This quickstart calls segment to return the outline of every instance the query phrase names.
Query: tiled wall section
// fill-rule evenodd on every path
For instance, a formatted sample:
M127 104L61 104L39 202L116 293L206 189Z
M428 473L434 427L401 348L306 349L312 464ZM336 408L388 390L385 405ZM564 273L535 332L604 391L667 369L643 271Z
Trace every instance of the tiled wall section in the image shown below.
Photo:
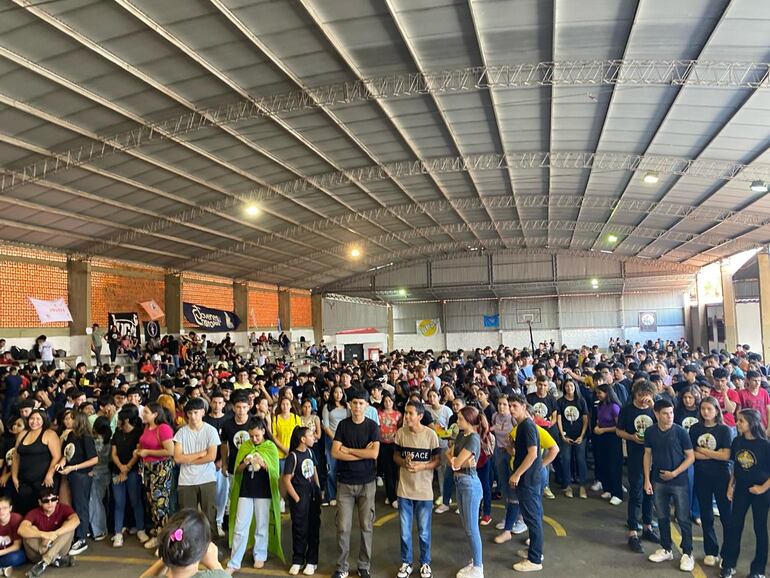
M0 327L15 328L24 328L41 327L41 323L34 309L27 297L50 300L60 298L67 298L67 271L63 268L31 262L23 262L6 260L0 255L0 322ZM68 323L49 323L44 327L67 327Z
M305 294L291 293L291 325L292 329L297 328L307 328L312 327L311 300L310 295Z
M277 290L255 289L250 288L248 293L250 318L248 324L249 328L255 328L266 329L277 328L278 320L278 295Z
M111 312L138 312L141 320L150 320L143 308L138 303L142 301L153 300L165 311L165 291L163 278L152 278L158 276L150 274L146 277L118 275L100 271L92 271L91 278L91 318L93 323L98 323L104 327L107 322L107 314Z

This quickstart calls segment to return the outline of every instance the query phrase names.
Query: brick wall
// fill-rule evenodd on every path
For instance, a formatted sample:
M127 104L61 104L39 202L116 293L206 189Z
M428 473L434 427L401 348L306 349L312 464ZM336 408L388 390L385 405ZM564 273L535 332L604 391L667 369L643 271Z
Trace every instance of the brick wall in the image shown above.
M292 292L290 299L291 299L291 328L308 328L312 327L311 298L309 294L301 294Z
M141 320L150 320L143 308L139 305L139 301L155 300L162 310L165 310L165 295L164 280L150 277L126 276L100 271L91 271L91 318L93 323L99 323L103 328L107 323L107 314L111 312L138 312Z
M36 312L27 297L49 300L60 298L67 299L67 273L65 268L33 262L23 262L4 259L0 254L0 323L0 327L15 328L26 328L43 327ZM67 327L68 323L47 323L44 327Z
M233 311L234 307L233 288L231 283L228 285L215 285L208 279L216 279L220 281L225 281L224 279L214 278L206 278L200 275L185 275L183 279L182 290L182 298L183 302L189 302L207 307L229 311ZM197 327L185 320L184 326L191 328ZM197 278L208 282L196 282Z
M248 295L249 305L249 328L276 328L278 323L278 296L277 289L270 290L266 289L252 289L250 286Z

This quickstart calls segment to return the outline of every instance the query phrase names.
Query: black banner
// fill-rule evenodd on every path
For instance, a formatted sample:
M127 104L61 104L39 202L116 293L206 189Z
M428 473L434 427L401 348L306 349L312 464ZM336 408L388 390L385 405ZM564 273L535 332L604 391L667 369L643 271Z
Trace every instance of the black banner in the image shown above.
M144 323L144 330L145 338L148 342L152 339L156 338L160 338L160 324L156 321L149 321Z
M122 313L108 313L108 327L112 325L117 326L118 332L123 336L127 335L140 341L141 341L141 337L139 334L139 315L135 312L126 312Z
M231 311L225 311L206 307L195 304L185 302L183 305L183 311L185 319L189 322L209 331L225 332L236 330L240 323L240 318Z

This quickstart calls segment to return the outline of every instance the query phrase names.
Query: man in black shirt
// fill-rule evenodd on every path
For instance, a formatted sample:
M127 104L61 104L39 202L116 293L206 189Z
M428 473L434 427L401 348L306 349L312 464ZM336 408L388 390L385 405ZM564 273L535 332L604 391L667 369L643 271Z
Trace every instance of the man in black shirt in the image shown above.
M227 416L224 412L225 404L224 396L221 391L214 391L210 396L209 412L203 417L203 421L213 426L217 431L223 444L217 447L217 457L215 463L217 471L216 484L216 512L217 532L219 537L224 537L225 533L223 527L224 516L229 493L229 478L226 474L227 470L227 465L222 458L222 448L226 443L223 437L223 431L224 425L227 420Z
M221 437L223 444L220 446L222 451L222 463L225 470L225 475L229 477L234 473L235 462L239 447L245 441L249 439L248 433L249 413L250 407L248 393L242 390L233 394L233 414L227 418L221 426L222 430Z
M364 416L367 405L365 393L350 387L347 394L352 416L342 420L337 427L332 447L332 455L337 461L337 494L338 512L336 517L338 545L337 569L332 578L347 578L349 574L348 554L354 509L358 509L361 536L358 565L358 575L362 578L370 578L370 568L376 487L377 459L379 451L379 429L376 423Z
M528 551L522 550L517 554L526 560L514 564L514 570L525 572L538 571L542 569L543 545L541 478L542 462L540 452L539 433L537 427L529 415L526 399L520 395L515 395L509 398L511 414L518 424L514 444L514 455L513 472L509 480L510 485L515 488L524 521L528 529L530 542Z

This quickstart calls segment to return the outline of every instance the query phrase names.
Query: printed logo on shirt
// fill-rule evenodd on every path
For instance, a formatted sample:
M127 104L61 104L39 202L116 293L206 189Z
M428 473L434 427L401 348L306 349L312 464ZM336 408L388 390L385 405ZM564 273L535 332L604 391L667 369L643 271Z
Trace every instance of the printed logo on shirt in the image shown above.
M539 402L533 405L533 414L544 419L548 418L548 407L543 402Z
M695 417L690 416L683 419L682 426L685 430L689 431L691 427L697 423L698 423L698 419Z
M73 443L68 443L65 447L63 451L63 455L65 459L65 460L68 464L74 455L75 451L75 447Z
M698 437L697 442L698 447L699 447L715 451L717 447L717 443L716 439L713 435L709 433L705 433Z
M12 448L7 451L7 452L5 456L5 460L6 464L9 468L13 465L13 462L15 454L15 450L16 449Z
M249 435L247 431L243 430L236 433L233 438L233 443L236 448L238 448L244 443L249 440Z
M402 459L409 460L417 462L429 462L431 459L431 450L427 449L417 448L402 448L401 455Z
M653 421L651 417L645 414L640 414L634 421L634 426L637 433L640 437L644 437L646 430L653 425Z
M745 470L749 470L756 465L756 457L751 451L747 450L741 450L736 456L736 462Z
M313 478L315 469L314 464L312 459L307 458L302 461L301 466L301 473L304 478L309 480Z
M564 417L570 422L574 422L578 419L579 415L579 410L574 406L570 405L565 408L564 413Z
M11 536L7 536L3 535L5 536L0 536L0 547L4 548L8 546L12 543Z

